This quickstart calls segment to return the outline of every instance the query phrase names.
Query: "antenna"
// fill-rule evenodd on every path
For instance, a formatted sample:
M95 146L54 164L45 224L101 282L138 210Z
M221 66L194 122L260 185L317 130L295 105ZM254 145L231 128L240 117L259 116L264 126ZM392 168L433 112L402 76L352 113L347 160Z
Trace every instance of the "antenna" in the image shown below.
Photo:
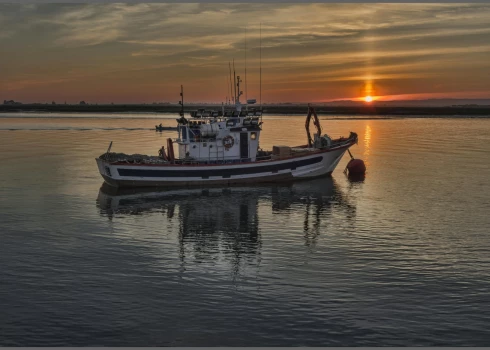
M236 97L237 99L236 90L236 75L234 63L234 58L233 61L233 65L234 81L234 103L236 103Z
M230 90L230 99L231 101L231 97L233 94L232 89L233 91L232 87L231 78L231 64L229 61L229 78L230 86L229 84Z
M243 93L243 91L240 91L240 84L242 81L240 78L240 76L237 76L237 101L239 104L240 98L240 97Z
M226 91L225 95L226 95L225 97L226 105L228 105L228 92L229 84L228 79L225 75L226 85Z
M260 67L259 82L260 88L259 97L261 113L261 122L262 120L262 108L261 91L261 24L260 22L259 38L260 36L259 44L260 42L259 56L260 54L259 63Z
M246 101L248 101L247 78L247 27L245 27L245 89Z
M181 85L181 90L180 94L181 98L181 102L180 100L179 103L181 106L180 116L183 117L184 115L184 100L183 85Z

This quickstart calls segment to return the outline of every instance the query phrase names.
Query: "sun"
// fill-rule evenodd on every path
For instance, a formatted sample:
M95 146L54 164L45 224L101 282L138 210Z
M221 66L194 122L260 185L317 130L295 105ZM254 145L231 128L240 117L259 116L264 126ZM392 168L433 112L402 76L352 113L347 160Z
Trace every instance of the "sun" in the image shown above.
M367 102L372 102L373 98L371 96L367 96L363 99Z

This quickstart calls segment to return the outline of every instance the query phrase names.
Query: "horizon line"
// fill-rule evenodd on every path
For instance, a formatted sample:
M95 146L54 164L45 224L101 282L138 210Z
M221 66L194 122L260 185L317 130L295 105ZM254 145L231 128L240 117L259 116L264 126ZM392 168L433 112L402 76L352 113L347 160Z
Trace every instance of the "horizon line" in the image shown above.
M347 102L363 103L367 105L392 102L416 102L439 101L451 101L455 100L472 101L490 101L490 98L466 98L451 97L447 98L412 99L404 99L382 100L377 99L367 103L363 98L343 99L339 99L324 101L311 101L309 102L305 101L283 102L263 102L263 104L285 104L289 105L300 104L323 104ZM5 100L0 105L10 105L14 104L19 105L31 105L35 104L50 105L153 105L157 104L172 105L179 105L178 101L176 102L165 101L143 102L89 102L82 100L78 102L66 102L66 101L59 103L53 100L50 102L25 102L13 100ZM194 101L196 102L187 102L188 105L201 104L232 106L235 104L228 104L224 102ZM254 104L247 104L253 107ZM247 105L246 103L242 103L242 105Z

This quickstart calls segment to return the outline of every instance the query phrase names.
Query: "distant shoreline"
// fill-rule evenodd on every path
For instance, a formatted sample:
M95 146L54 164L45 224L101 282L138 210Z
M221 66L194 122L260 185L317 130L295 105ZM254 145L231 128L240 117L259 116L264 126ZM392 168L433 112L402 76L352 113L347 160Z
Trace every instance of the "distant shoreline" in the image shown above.
M444 107L403 107L367 105L365 106L327 106L319 105L315 107L317 113L321 115L347 115L358 116L362 115L367 116L377 115L406 116L434 116L438 115L457 116L490 116L490 106L474 106L468 107L464 106ZM22 105L0 105L0 113L15 112L27 112L48 113L53 112L86 113L179 113L180 109L180 105L70 105L52 105L24 104ZM263 105L264 114L301 115L307 115L307 105ZM206 105L202 106L196 105L194 106L186 106L185 113L201 108L213 110L221 110L221 105ZM252 107L259 108L256 105Z

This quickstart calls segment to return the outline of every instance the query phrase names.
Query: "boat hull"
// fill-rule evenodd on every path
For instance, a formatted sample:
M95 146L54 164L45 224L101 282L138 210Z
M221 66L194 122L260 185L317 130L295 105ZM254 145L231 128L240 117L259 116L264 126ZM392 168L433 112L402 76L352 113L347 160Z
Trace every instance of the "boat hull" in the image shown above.
M345 152L352 144L335 149L323 150L305 155L282 159L247 163L202 165L146 164L135 164L111 163L100 158L96 159L99 171L107 184L116 187L157 187L180 186L225 185L253 183L282 182L326 176L332 173Z

